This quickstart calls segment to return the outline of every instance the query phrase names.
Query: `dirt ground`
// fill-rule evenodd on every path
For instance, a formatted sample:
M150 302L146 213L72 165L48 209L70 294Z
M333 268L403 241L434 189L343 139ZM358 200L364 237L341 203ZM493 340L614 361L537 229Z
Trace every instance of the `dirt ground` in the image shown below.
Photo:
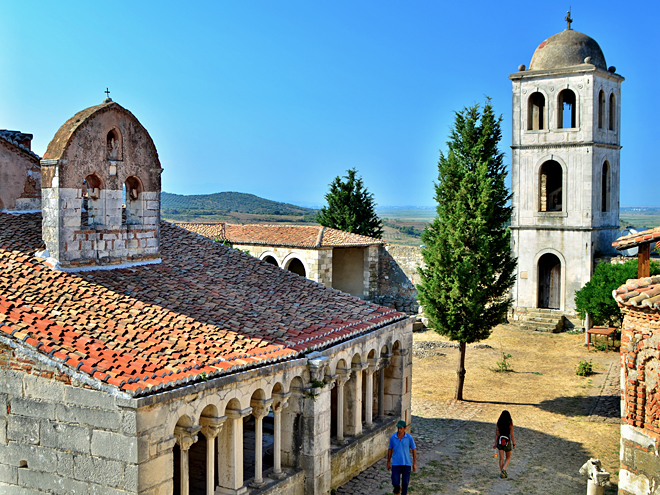
M587 350L584 344L584 335L550 334L522 331L512 324L497 327L489 339L476 345L468 345L466 356L466 373L463 403L454 400L458 351L455 347L440 347L446 341L431 330L414 334L412 406L413 418L411 433L418 443L419 471L413 475L409 492L413 494L542 494L573 495L586 493L586 480L577 471L591 457L600 458L614 485L605 489L606 494L617 494L619 446L618 398L619 356L617 351ZM509 479L501 480L494 448L495 422L503 409L509 410L513 419L516 444L508 470ZM336 493L379 495L392 492L382 459L352 482L339 488ZM589 377L576 376L575 367L582 360L593 362L595 374ZM508 361L513 372L494 372L503 352L512 356Z

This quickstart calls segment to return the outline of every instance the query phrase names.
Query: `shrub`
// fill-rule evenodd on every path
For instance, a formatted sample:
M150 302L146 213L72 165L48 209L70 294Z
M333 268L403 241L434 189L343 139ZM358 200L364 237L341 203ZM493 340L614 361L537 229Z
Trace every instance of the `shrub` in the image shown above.
M580 361L576 367L576 375L581 376L589 376L593 374L593 365L591 360L589 361Z

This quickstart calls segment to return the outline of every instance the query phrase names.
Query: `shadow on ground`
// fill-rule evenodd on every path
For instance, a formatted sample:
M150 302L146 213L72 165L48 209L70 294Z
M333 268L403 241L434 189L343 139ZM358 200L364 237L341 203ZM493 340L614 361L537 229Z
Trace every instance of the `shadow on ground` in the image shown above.
M411 432L417 443L419 459L419 470L412 475L410 493L417 495L437 495L474 494L493 495L516 494L525 495L534 494L574 495L586 492L586 479L579 474L579 468L591 457L580 443L566 440L547 431L543 432L521 427L515 429L516 448L512 453L512 459L508 469L508 479L499 479L498 461L493 447L495 432L494 423L413 416ZM381 459L373 466L348 483L336 489L338 494L381 495L392 493L389 475L385 468L385 459ZM606 489L605 494L615 495L618 487L614 486Z

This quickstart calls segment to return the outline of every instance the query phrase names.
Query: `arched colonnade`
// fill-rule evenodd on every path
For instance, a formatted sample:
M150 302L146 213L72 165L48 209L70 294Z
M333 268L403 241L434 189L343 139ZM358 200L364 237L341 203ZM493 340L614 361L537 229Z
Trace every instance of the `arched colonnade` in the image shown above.
M330 427L326 433L331 436L329 443L343 445L374 427L378 421L401 414L408 420L408 411L401 413L401 395L410 385L403 382L404 353L398 340L393 343L365 350L353 348L334 356L311 360L309 365L290 378L285 375L272 377L272 381L249 385L242 395L238 389L224 397L209 395L199 402L184 405L172 416L177 421L169 428L175 439L173 472L174 494L185 495L203 493L211 495L219 488L222 493L247 493L247 486L258 488L265 486L265 473L269 479L281 479L287 476L286 468L302 469L306 429L302 418L305 399L316 401L316 396L325 390L330 392ZM272 454L264 467L264 423L266 419L272 427ZM244 450L251 438L243 429L247 425L255 430L253 450Z

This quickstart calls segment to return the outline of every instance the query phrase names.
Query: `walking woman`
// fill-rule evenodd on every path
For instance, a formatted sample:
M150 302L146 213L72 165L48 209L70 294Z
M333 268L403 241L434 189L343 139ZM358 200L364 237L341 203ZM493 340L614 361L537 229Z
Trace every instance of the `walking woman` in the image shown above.
M507 478L507 470L511 457L511 451L515 446L514 429L512 419L510 413L505 409L501 414L496 425L496 433L495 444L492 448L497 448L499 452L499 465L501 473L500 478Z

